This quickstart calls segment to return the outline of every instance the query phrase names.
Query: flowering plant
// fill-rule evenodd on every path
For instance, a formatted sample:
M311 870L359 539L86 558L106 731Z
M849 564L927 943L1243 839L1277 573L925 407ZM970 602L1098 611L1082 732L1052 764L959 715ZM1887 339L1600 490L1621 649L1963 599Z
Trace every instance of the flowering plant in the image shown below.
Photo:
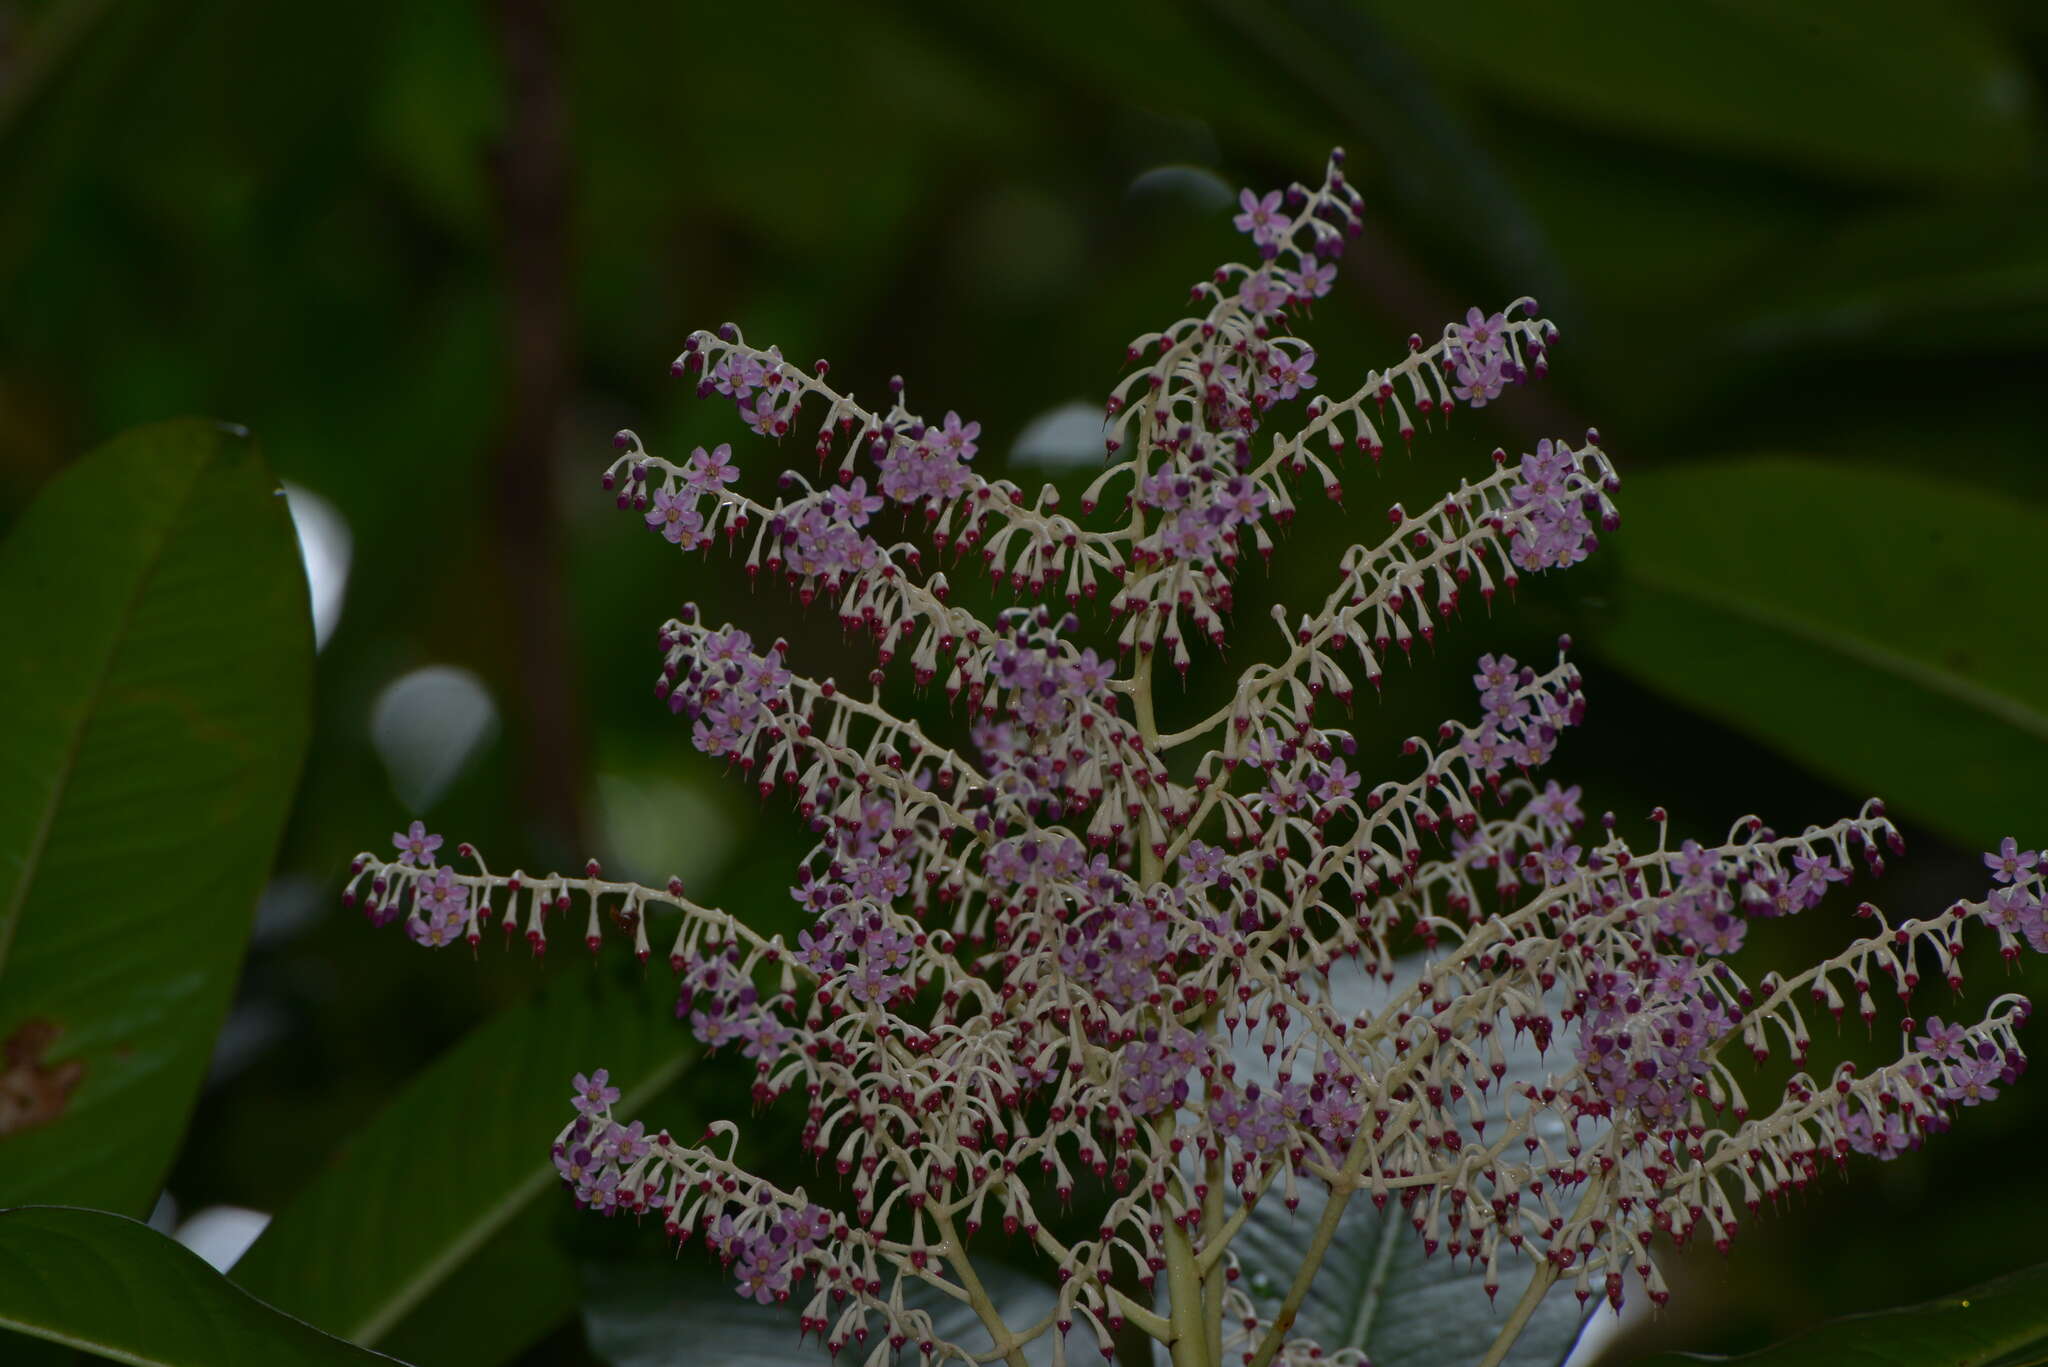
M812 440L826 480L788 474L770 503L743 493L728 445L668 462L625 431L605 485L683 551L724 545L874 643L873 669L853 688L796 673L788 648L684 611L662 628L658 695L690 723L693 745L794 806L818 837L790 892L812 921L791 945L665 887L578 873L494 874L467 844L451 868L422 824L395 838L397 858L359 857L348 896L426 945L478 944L492 919L540 952L580 897L589 948L616 929L646 962L661 931L691 1030L754 1061L758 1105L790 1097L823 1175L820 1195L770 1184L738 1165L731 1121L691 1143L613 1114L621 1093L602 1068L581 1076L553 1158L580 1205L660 1219L678 1242L700 1235L755 1301L791 1301L828 1348L1022 1364L1028 1349L1149 1336L1181 1367L1311 1361L1323 1348L1293 1330L1353 1201L1401 1214L1427 1255L1481 1269L1487 1294L1516 1284L1480 1366L1499 1364L1556 1283L1619 1306L1632 1280L1661 1303L1654 1235L1726 1245L1741 1214L1859 1153L1893 1157L2017 1075L2023 1000L2001 996L1977 1024L1909 1020L1897 1062L1744 1090L1738 1056L1808 1058L1810 1008L1875 1020L1880 987L1908 999L1925 977L1959 987L1963 930L1988 924L2007 954L2048 949L2040 856L2004 842L1987 897L1896 924L1865 902L1863 936L1802 972L1745 982L1728 962L1754 922L1801 913L1900 847L1881 805L1789 837L1745 817L1720 844L1671 843L1659 809L1650 846L1631 846L1608 815L1589 831L1576 788L1532 779L1585 708L1575 668L1481 657L1477 716L1406 742L1401 776L1367 785L1331 712L1468 601L1581 561L1616 524L1617 475L1596 439L1542 441L1414 515L1395 505L1383 539L1349 547L1315 610L1276 616L1282 648L1243 669L1223 707L1172 731L1154 713L1155 674L1226 640L1237 568L1292 516L1299 479L1340 494L1334 463L1543 375L1556 332L1528 299L1466 317L1338 399L1319 390L1315 354L1291 324L1329 289L1360 204L1335 155L1321 184L1240 199L1255 256L1194 287L1195 315L1136 340L1105 417L1107 465L1070 518L1049 486L1036 497L975 469L980 424L911 412L900 379L873 410L729 327L689 337L675 366L764 437ZM996 1302L969 1247L996 1226L1056 1270L1052 1308L1021 1323ZM1263 1301L1242 1276L1234 1241L1307 1198L1321 1213ZM1011 589L1023 604L984 618L961 605L910 534ZM899 675L944 690L964 733L949 744L885 700ZM987 1345L942 1337L917 1288L972 1309ZM1100 1194L1100 1221L1076 1234L1047 1209L1088 1187ZM1533 1076L1508 1058L1527 1044L1556 1051ZM1401 933L1427 948L1418 970L1396 966Z

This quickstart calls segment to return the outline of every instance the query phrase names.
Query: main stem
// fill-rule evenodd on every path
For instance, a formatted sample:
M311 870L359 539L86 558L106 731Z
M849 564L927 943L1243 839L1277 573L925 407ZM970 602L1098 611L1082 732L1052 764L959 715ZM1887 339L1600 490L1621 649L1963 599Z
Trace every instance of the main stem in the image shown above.
M1499 1367L1558 1275L1556 1265L1546 1258L1534 1270L1529 1284L1507 1321L1478 1367Z
M1173 1339L1171 1345L1173 1367L1217 1367L1211 1348L1212 1340L1220 1341L1220 1302L1214 1333L1208 1323L1204 1281L1187 1224L1170 1219L1163 1234ZM1156 750L1159 736L1152 696L1154 653L1142 649L1129 685L1135 724L1147 747ZM1152 883L1163 876L1164 861L1139 834L1139 867L1144 882ZM1203 1226L1212 1224L1208 1204L1221 1201L1219 1186L1210 1184L1204 1194ZM1162 1124L1173 1126L1174 1118L1170 1113Z
M1007 1367L1028 1367L1020 1344L981 1283L962 1242L958 1237L950 1218L943 1209L934 1208L932 1214L944 1244L949 1261L970 1305L990 1336L994 1351L1000 1353Z
M1499 1367L1559 1274L1559 1265L1548 1258L1543 1258L1533 1271L1529 1285L1478 1367ZM1596 1207L1602 1195L1606 1181L1605 1174L1596 1172L1589 1179L1572 1213L1569 1224L1576 1224L1579 1216Z

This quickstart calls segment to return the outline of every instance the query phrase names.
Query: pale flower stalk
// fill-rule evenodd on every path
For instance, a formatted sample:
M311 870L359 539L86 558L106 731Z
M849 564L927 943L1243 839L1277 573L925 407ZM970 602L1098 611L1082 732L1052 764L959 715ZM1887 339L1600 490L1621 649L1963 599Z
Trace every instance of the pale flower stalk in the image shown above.
M1316 1360L1292 1324L1350 1200L1401 1210L1430 1255L1484 1268L1488 1288L1527 1284L1484 1362L1498 1362L1542 1295L1666 1298L1649 1246L1657 1233L1726 1245L1743 1214L1861 1153L1892 1157L2018 1075L2024 1001L2002 996L1976 1024L1908 1023L1897 1063L1863 1075L1846 1066L1758 1095L1750 1060L1809 1055L1812 1013L1876 1020L1876 995L1959 985L1964 930L1988 924L2009 954L2048 948L2038 858L2006 841L1987 897L1896 924L1865 903L1866 935L1803 972L1743 982L1726 958L1757 923L1802 912L1899 845L1881 806L1787 837L1745 817L1714 847L1668 840L1661 810L1633 846L1610 815L1587 827L1575 789L1532 780L1585 708L1574 667L1480 658L1476 714L1365 759L1342 721L1357 693L1469 603L1582 560L1616 524L1617 476L1595 435L1492 456L1424 510L1392 509L1382 535L1344 550L1321 603L1273 613L1281 634L1211 715L1168 731L1155 714L1155 672L1206 667L1231 629L1235 573L1292 515L1301 484L1338 498L1337 466L1541 377L1557 332L1527 299L1467 317L1331 398L1294 323L1330 286L1360 203L1334 155L1323 184L1241 200L1256 256L1194 287L1194 315L1138 339L1107 407L1106 466L1070 518L1050 485L1034 496L976 471L980 424L912 413L899 382L873 407L727 328L691 336L675 366L762 436L812 449L822 478L786 474L771 502L745 493L729 446L668 461L626 431L604 482L656 533L688 552L718 547L873 645L873 668L850 686L802 675L800 653L683 611L661 629L658 693L687 723L693 745L794 809L819 837L790 889L813 923L790 945L666 887L581 874L494 874L467 844L448 867L422 825L394 838L398 858L360 857L349 895L425 944L479 943L494 918L508 938L624 935L644 963L661 947L683 986L677 1010L704 1043L754 1060L756 1102L797 1116L820 1175L808 1190L775 1188L734 1163L737 1127L723 1120L697 1142L623 1123L606 1073L582 1077L554 1159L581 1205L661 1221L678 1242L701 1236L749 1298L795 1305L799 1330L862 1360L1065 1360L1075 1344L1149 1335L1182 1367ZM1312 1189L1329 1193L1275 1309L1245 1294L1231 1243L1260 1202L1293 1204ZM1029 1322L1007 1320L969 1254L1002 1240L1042 1255L1057 1304ZM945 566L986 574L1021 605L985 617L954 600ZM943 1340L911 1292L970 1305L988 1343ZM1548 1048L1542 1082L1509 1080L1505 1052L1518 1041ZM1383 986L1372 1010L1339 1010L1332 982L1365 974ZM934 689L950 704L938 736L894 709ZM1420 973L1397 979L1395 950L1413 936L1427 949ZM1101 1212L1090 1230L1057 1215L1073 1199Z

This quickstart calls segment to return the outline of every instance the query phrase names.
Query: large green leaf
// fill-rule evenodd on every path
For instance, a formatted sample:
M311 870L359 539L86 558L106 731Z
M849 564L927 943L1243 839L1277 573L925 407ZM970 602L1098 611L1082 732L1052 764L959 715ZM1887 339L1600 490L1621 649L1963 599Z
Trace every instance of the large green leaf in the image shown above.
M2007 833L2032 841L2048 831L2048 803L2035 776L2048 761L2048 647L2033 626L2038 586L2048 569L2048 516L2032 507L1927 477L1788 457L1764 457L1630 477L1621 494L1625 525L1616 540L1624 588L1617 617L1596 637L1600 649L1621 668L1695 709L1757 737L1856 792L1874 792L1955 839L1987 845Z
M1734 1363L1754 1367L2028 1367L2048 1360L2048 1265L2044 1263L1959 1293L1915 1305L1833 1321L1785 1343L1737 1358L1674 1354L1652 1358L1642 1367L1680 1367L1703 1363Z
M1428 6L1373 0L1368 7L1402 38L1485 95L1509 98L1608 129L1853 176L1900 181L1919 189L1930 182L1989 181L2019 173L2030 156L2037 95L2021 57L1970 7L1931 0L1866 0L1850 5L1751 0L1646 7L1614 0L1539 8L1503 0L1469 0L1450 24Z
M499 1360L572 1312L576 1294L574 1265L552 1246L546 1224L527 1215L545 1197L563 1199L547 1147L571 1114L569 1080L576 1073L607 1067L623 1090L621 1112L641 1107L681 1075L697 1048L669 1011L665 987L625 988L601 979L565 981L477 1029L423 1073L358 1133L271 1224L232 1271L248 1290L343 1337L365 1345L382 1343L404 1323L406 1340L450 1344L433 1323L447 1317L488 1317L492 1323L476 1351L435 1359L473 1364ZM480 1257L492 1260L499 1276L480 1279L465 1274Z
M1856 221L1771 271L1758 272L1756 299L1728 339L1744 347L1790 351L1819 344L1890 353L1969 349L1989 354L2039 342L2048 331L2048 240L2039 227L2048 204L2039 193L2019 194L2002 185L1998 191L1874 214Z
M348 1344L268 1306L233 1285L194 1253L141 1223L106 1212L39 1206L0 1211L0 1358L12 1361L19 1342L9 1346L10 1330L140 1367L218 1367L222 1364L263 1364L267 1367L366 1367L395 1360Z
M684 1268L657 1258L589 1263L585 1272L584 1323L591 1350L611 1367L825 1367L834 1360L817 1336L800 1337L796 1304L761 1305L737 1294L729 1278L719 1274L710 1255L697 1248L686 1255ZM1057 1300L1051 1289L1011 1269L991 1265L977 1270L995 1306L1013 1329L1034 1325L1054 1309ZM914 1282L905 1290L905 1303L931 1315L935 1336L972 1352L987 1351L991 1339L970 1307ZM1065 1344L1069 1363L1100 1360L1092 1336L1073 1331ZM1026 1360L1038 1367L1053 1360L1050 1332L1025 1345ZM871 1335L883 1331L880 1317L870 1318ZM859 1363L867 1354L848 1348L846 1356ZM915 1353L907 1350L898 1360L909 1362Z
M78 1203L142 1215L149 1209L176 1147L231 993L255 906L288 810L307 736L312 623L299 552L281 491L244 433L213 423L181 420L128 433L56 477L0 548L0 618L10 634L0 666L0 1029L11 1081L35 1100L0 1115L0 1203Z
M1497 1297L1486 1294L1486 1268L1441 1254L1431 1257L1400 1203L1390 1199L1383 1212L1361 1194L1347 1202L1330 1246L1289 1334L1314 1341L1327 1356L1343 1349L1359 1349L1375 1367L1465 1367L1484 1356L1529 1283L1533 1268L1522 1256L1503 1251ZM1326 1207L1326 1195L1306 1184L1299 1209L1291 1212L1276 1198L1260 1203L1232 1243L1254 1302L1268 1318L1277 1310ZM1573 1348L1586 1314L1569 1285L1557 1285L1542 1299L1504 1359L1504 1367L1555 1367ZM1506 1094L1516 1082L1542 1082L1548 1069L1526 1036L1507 1048L1507 1073L1494 1091L1486 1115L1498 1130ZM1378 1007L1386 992L1346 965L1332 975L1337 1007L1346 1015ZM1233 1049L1239 1069L1248 1076L1262 1076L1270 1067L1249 1034ZM1404 963L1397 984L1412 984L1421 960Z

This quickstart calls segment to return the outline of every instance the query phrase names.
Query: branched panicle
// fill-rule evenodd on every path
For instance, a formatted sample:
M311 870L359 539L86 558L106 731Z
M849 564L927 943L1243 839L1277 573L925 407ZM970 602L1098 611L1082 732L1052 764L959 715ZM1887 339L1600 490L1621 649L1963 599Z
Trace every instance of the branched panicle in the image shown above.
M1466 318L1332 398L1296 325L1330 288L1360 206L1335 156L1321 185L1242 197L1236 222L1256 251L1194 288L1195 315L1136 340L1105 413L1105 467L1070 518L1050 485L1034 495L979 470L980 423L912 412L900 380L872 407L727 327L690 336L674 369L765 439L813 449L820 477L786 474L768 502L746 492L729 445L668 461L626 431L604 480L621 506L685 552L718 548L873 644L869 672L852 686L803 674L800 653L685 609L661 629L657 691L695 746L766 796L784 794L817 840L790 880L807 925L791 945L665 887L572 874L493 874L466 844L452 866L420 823L357 863L348 898L427 945L478 944L493 921L540 952L580 904L587 946L622 933L645 962L658 928L681 987L676 1011L703 1042L754 1061L756 1102L799 1113L819 1195L782 1190L737 1167L729 1122L694 1143L621 1122L606 1073L582 1076L554 1158L579 1204L661 1220L679 1242L699 1235L755 1300L792 1300L828 1348L1021 1362L1026 1345L1142 1331L1170 1345L1177 1365L1308 1360L1320 1350L1288 1331L1320 1250L1313 1247L1277 1315L1240 1291L1230 1244L1256 1204L1320 1191L1333 1212L1356 1195L1401 1209L1427 1253L1485 1268L1490 1290L1513 1263L1619 1304L1630 1281L1665 1296L1648 1248L1656 1233L1725 1245L1742 1214L1856 1155L1895 1156L2014 1078L2025 1002L2004 996L1974 1025L1908 1019L1898 1062L1863 1075L1846 1065L1760 1093L1751 1063L1784 1054L1805 1070L1818 1016L1876 1018L1878 994L1960 988L1963 933L1988 924L2007 953L2048 949L2041 855L2004 842L1985 898L1896 925L1864 902L1868 934L1803 972L1746 982L1728 958L1760 924L1805 911L1900 848L1881 806L1786 837L1747 817L1717 843L1626 840L1610 815L1589 828L1575 788L1533 779L1585 711L1573 665L1479 657L1473 708L1394 755L1363 756L1342 718L1358 691L1470 603L1585 558L1616 524L1617 475L1593 434L1484 458L1439 501L1342 552L1321 603L1273 612L1280 633L1213 714L1175 733L1156 724L1152 688L1161 659L1183 672L1232 629L1232 583L1250 548L1269 555L1304 478L1336 497L1337 465L1541 377L1557 333L1528 300ZM1059 1306L1040 1323L1008 1323L976 1274L967 1241L1000 1232L1051 1261ZM976 1310L990 1345L951 1344L905 1296L916 1287ZM946 570L986 572L1018 605L983 616L953 601ZM882 701L892 677L948 700L939 737ZM1505 1055L1519 1044L1548 1051L1541 1082L1510 1078ZM1103 1207L1092 1234L1046 1216L1079 1194Z

